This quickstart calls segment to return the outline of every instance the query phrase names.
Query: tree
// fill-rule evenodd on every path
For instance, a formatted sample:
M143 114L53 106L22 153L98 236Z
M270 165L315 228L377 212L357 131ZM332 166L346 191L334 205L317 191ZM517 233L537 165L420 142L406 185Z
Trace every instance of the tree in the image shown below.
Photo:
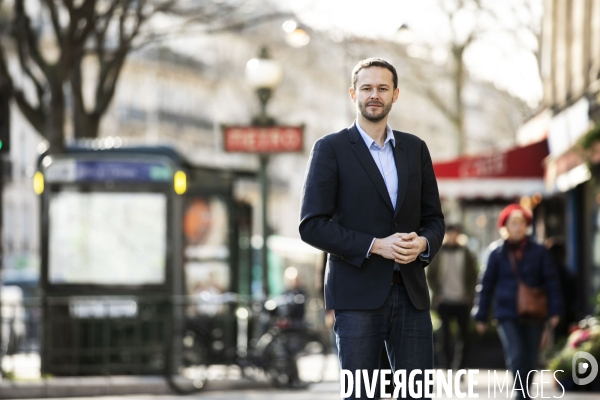
M437 0L439 8L442 13L448 35L439 42L445 42L446 50L449 59L446 64L452 85L452 96L448 98L443 94L431 83L432 79L423 68L422 62L414 63L411 73L416 79L412 81L413 87L431 101L454 126L457 137L457 155L463 155L466 151L465 106L464 91L469 73L468 69L465 65L465 54L476 41L484 41L492 35L502 34L508 40L512 40L515 47L523 46L523 37L533 38L537 45L530 49L539 61L539 45L540 31L539 20L535 15L531 0L516 0L499 3L483 0ZM505 16L510 16L513 23L507 25Z
M8 88L20 110L36 130L47 140L54 151L62 151L64 144L67 103L72 103L71 112L75 138L94 137L98 135L101 119L113 97L120 73L128 54L137 47L149 42L171 37L174 31L163 33L153 30L148 22L158 14L168 14L178 21L181 27L203 25L206 31L237 30L249 25L261 23L281 14L251 15L236 12L245 2L224 2L220 0L187 1L167 0L29 0L14 0L9 20L4 18L0 26L3 34L0 38L0 79L8 83ZM18 61L18 68L11 68L10 58L12 54ZM84 79L84 73L95 72L94 77ZM93 85L92 95L88 96L90 81Z

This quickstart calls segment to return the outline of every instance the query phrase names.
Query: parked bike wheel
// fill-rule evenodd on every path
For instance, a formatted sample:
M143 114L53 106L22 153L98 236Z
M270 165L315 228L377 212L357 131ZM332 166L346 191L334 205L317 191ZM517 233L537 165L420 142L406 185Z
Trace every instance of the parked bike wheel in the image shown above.
M171 388L178 394L187 394L196 392L202 390L208 381L208 368L210 363L209 356L209 348L203 336L195 330L187 329L182 336L181 351L181 362L179 370L180 374L176 376L170 375L168 380Z
M268 332L267 343L262 354L262 362L264 370L270 378L273 385L280 387L303 387L311 383L321 381L325 372L327 359L326 354L326 348L318 334L300 330L285 330L273 334Z

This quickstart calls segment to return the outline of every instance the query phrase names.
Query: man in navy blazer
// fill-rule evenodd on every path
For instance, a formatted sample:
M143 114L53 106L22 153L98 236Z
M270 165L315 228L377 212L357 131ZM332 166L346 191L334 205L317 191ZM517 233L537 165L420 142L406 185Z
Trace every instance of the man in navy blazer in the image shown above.
M351 127L325 136L315 142L306 173L301 210L300 235L305 242L329 254L325 275L325 308L335 310L335 331L341 368L349 370L365 369L372 371L379 368L380 353L384 344L393 370L406 370L408 377L412 369L433 369L432 330L429 312L430 302L424 269L440 248L445 229L437 185L428 149L424 141L413 135L391 129L387 123L388 114L399 95L397 72L394 67L383 59L374 58L360 61L353 71L350 95L357 108L357 119ZM404 398L421 397L416 393L402 393ZM362 390L360 394L354 392L350 398L358 398L366 393Z

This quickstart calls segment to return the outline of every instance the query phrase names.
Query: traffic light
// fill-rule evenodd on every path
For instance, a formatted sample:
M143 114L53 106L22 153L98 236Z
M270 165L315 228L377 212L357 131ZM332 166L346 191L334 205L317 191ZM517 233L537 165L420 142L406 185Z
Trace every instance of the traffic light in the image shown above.
M10 122L9 101L10 97L7 86L0 84L0 153L8 153L10 150Z

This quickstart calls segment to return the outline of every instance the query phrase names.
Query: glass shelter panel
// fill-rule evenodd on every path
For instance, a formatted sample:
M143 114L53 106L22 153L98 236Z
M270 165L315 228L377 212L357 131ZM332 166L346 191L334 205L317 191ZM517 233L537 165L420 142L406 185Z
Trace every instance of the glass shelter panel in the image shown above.
M51 284L141 285L164 283L166 273L167 229L165 216L167 212L167 198L165 194L157 193L84 193L72 191L64 191L52 194L49 207L49 262L48 279Z

